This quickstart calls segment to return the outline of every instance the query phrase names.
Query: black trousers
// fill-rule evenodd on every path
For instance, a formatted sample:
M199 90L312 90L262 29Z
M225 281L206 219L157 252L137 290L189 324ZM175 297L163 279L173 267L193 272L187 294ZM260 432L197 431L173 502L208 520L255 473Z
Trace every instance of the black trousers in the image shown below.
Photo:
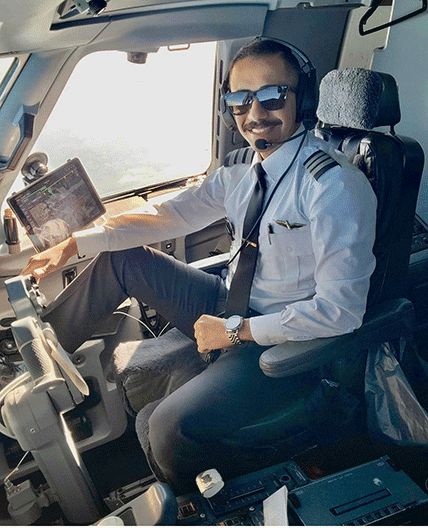
M259 367L259 358L264 348L254 343L224 351L218 360L158 404L148 419L149 446L145 451L158 478L172 484L177 493L185 491L194 485L194 478L199 472L215 467L226 477L246 470L251 467L251 460L260 454L260 450L268 452L270 440L263 438L263 427L258 429L257 439L245 434L246 428L251 431L251 425L284 406L298 390L302 380L299 376L285 379L273 379L264 375ZM127 297L134 297L150 305L188 336L193 338L193 323L203 314L215 315L223 309L227 292L219 277L205 273L151 248L144 247L122 251L100 254L48 308L43 318L53 325L65 350L71 352L92 335L100 321L115 310Z

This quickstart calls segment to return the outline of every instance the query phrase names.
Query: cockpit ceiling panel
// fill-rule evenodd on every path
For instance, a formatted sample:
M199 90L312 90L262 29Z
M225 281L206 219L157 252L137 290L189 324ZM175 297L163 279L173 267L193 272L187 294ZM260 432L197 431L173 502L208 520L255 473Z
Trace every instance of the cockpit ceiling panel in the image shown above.
M102 34L91 43L87 48L90 52L99 50L112 49L131 51L150 51L161 46L197 42L245 38L262 33L266 18L267 10L265 6L248 6L244 12L235 5L217 7L209 6L194 9L191 18L186 10L178 10L171 16L167 17L161 12L148 13L143 17L119 20L105 28ZM244 16L246 23L241 24Z
M105 14L116 14L136 9L169 9L179 7L193 7L224 4L262 4L272 10L284 7L289 8L296 7L303 2L300 0L106 0L107 6L103 12ZM312 0L305 2L306 6L316 7L336 5L344 5L349 6L350 4L361 5L368 5L371 0ZM74 0L64 0L59 5L53 23L57 22L74 8ZM75 15L80 19L92 16L84 13Z
M89 16L85 14L61 18L61 14L73 4L58 4L58 0L13 0L0 0L0 54L51 50L82 46L92 42L96 39L100 42L104 29L110 25L114 26L117 21L122 21L122 28L126 27L126 21L130 20L130 26L136 25L132 20L139 17L144 28L143 20L156 12L160 21L160 26L151 28L161 35L174 26L176 15L186 13L189 24L189 36L184 35L186 41L192 42L192 27L197 32L196 41L202 40L199 35L210 34L209 25L214 27L208 40L232 38L236 35L241 36L243 28L264 23L258 18L267 12L269 2L251 0L217 1L146 2L129 0L125 3L118 0L111 0L112 5L108 4L107 9L98 16ZM232 9L240 11L240 16L234 17L230 20L226 17L222 19L222 30L219 23L220 17L225 15L225 9ZM205 19L201 14L203 9L208 9ZM256 16L256 21L252 24L250 16ZM199 31L198 24L202 24L206 28Z
M248 30L253 28L250 17L254 9L273 10L281 7L290 8L295 7L302 2L295 0L107 0L107 8L98 16L76 12L73 0L60 1L56 0L0 0L0 54L29 52L40 50L49 50L74 47L85 45L96 40L100 42L104 30L113 20L156 13L165 17L165 22L169 19L168 29L173 27L171 12L186 12L195 27L194 14L202 8L218 9L221 14L226 7L240 10L241 16L231 19L223 18L224 29L220 32L220 24L214 24L209 40L238 37L252 33ZM330 5L341 5L352 6L367 4L369 0L313 0L305 2L305 6L319 7ZM206 28L199 32L203 37L210 32L208 27L210 21L208 16L205 24ZM192 33L190 33L186 41L192 41ZM195 41L200 40L201 36L195 35ZM258 25L261 20L257 19L253 24ZM161 31L162 27L152 29Z

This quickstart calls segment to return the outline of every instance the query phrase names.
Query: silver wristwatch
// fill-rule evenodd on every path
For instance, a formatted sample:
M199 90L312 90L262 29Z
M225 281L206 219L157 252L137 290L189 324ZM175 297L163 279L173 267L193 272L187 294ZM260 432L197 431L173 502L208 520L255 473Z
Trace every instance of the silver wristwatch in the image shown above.
M225 330L230 340L234 345L239 345L243 343L238 336L238 333L243 324L244 320L243 316L237 315L233 315L225 320Z

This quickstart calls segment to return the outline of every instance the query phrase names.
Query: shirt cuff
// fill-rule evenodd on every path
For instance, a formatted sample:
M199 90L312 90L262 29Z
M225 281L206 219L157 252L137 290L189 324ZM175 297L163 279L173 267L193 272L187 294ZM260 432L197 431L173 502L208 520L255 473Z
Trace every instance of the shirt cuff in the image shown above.
M94 256L101 252L108 250L108 247L105 230L103 226L96 226L96 227L74 232L72 236L76 242L78 250L78 255L80 258Z
M273 314L268 314L249 318L250 331L256 343L263 346L276 345L284 342L288 339L284 338L284 333L281 324L281 313L275 313Z

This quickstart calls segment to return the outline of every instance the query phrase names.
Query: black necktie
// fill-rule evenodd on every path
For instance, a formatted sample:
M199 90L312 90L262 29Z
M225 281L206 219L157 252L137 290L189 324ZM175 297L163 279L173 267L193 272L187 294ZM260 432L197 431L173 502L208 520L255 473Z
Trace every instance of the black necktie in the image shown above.
M241 251L237 267L231 283L229 292L226 304L225 317L233 315L241 315L245 317L247 315L251 289L257 261L258 253L258 238L260 225L260 221L259 217L262 211L264 196L266 188L265 172L260 162L253 167L257 176L257 181L246 212L243 227L243 242L246 241Z

